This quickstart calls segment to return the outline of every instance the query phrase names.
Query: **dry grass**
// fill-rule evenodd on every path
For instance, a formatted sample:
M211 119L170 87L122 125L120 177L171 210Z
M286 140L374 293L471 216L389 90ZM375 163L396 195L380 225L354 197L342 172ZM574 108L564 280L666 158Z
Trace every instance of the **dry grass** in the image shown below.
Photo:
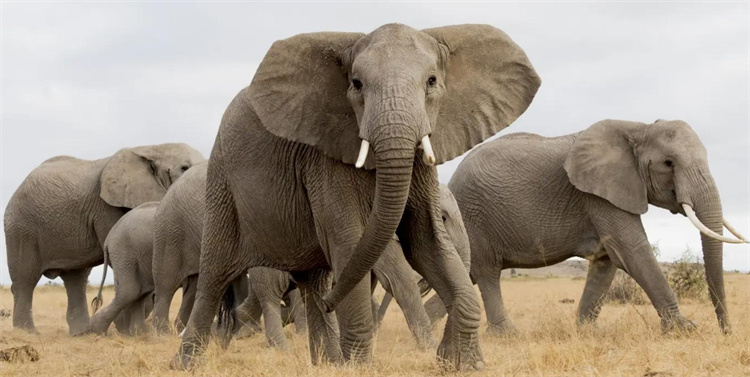
M609 304L604 307L597 326L579 329L575 325L575 310L585 281L566 278L503 280L503 290L506 304L519 331L518 335L509 338L485 336L485 318L482 327L482 346L487 366L482 372L465 373L470 376L572 375L617 376L750 375L750 275L727 274L727 292L734 333L728 337L720 334L710 303L682 300L682 312L699 324L699 330L690 334L662 335L655 311L650 305ZM397 307L392 307L376 340L374 364L355 366L310 366L306 338L287 333L292 342L291 352L285 353L266 347L263 335L233 342L225 352L212 345L199 368L192 372L173 372L166 368L180 341L175 337L146 336L129 338L118 336L69 338L65 321L65 295L62 287L40 287L35 294L35 320L42 335L36 336L13 330L10 318L0 318L0 349L29 344L40 352L40 360L32 363L0 363L0 376L150 376L201 376L240 375L262 376L293 375L318 376L385 376L446 375L435 365L434 350L418 350ZM12 309L12 294L4 287L0 292L0 309ZM577 304L563 304L558 301L573 297ZM111 302L113 291L107 290L104 303ZM172 306L175 314L179 303L176 299Z

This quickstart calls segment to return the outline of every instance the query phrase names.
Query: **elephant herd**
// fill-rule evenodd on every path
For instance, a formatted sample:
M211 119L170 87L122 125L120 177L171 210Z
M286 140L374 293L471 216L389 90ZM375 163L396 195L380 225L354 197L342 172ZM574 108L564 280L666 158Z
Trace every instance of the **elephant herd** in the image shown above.
M523 50L501 31L488 25L460 25L418 30L399 24L387 24L368 34L331 32L302 34L273 43L248 87L239 92L224 113L209 160L184 143L124 148L108 158L90 161L64 156L51 158L32 171L11 198L3 218L14 301L13 327L36 332L32 314L32 293L41 276L62 278L68 297L67 320L71 335L107 332L112 322L124 334L148 331L147 316L157 333L181 332L181 345L171 365L182 370L191 367L213 333L225 347L232 337L259 332L261 316L269 345L287 348L282 326L294 322L298 332L308 332L312 362L371 361L374 332L391 297L397 301L418 344L437 348L438 358L450 369L482 368L484 361L479 342L480 306L473 284L478 284L491 333L516 332L503 304L499 277L502 269L543 267L576 256L591 261L578 313L578 323L595 321L617 268L627 272L644 289L661 318L663 330L695 328L695 324L681 314L674 294L655 259L640 219L650 204L687 216L700 231L709 290L721 330L730 332L722 272L722 242L747 242L723 217L720 196L709 169L706 149L686 122L659 120L651 124L604 119L576 134L550 138L528 133L509 134L477 147L466 156L446 186L439 186L436 165L461 155L514 122L529 106L542 82ZM104 263L115 271L115 299L100 311L102 287L93 302L95 314L89 318L85 288L91 267ZM183 301L173 325L168 318L172 297L182 287ZM447 314L444 335L439 343L432 338L432 323ZM388 293L380 308L372 300L372 291L379 281ZM424 304L421 297L431 288L437 293ZM724 226L737 238L723 237Z

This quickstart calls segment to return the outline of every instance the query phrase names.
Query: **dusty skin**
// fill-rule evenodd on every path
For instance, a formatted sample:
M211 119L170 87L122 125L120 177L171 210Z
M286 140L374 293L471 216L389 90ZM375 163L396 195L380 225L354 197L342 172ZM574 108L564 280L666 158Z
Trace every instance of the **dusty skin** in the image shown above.
M519 330L519 335L509 338L485 336L486 318L482 317L481 338L487 367L483 371L462 374L468 376L534 375L639 376L689 376L750 375L750 274L726 273L727 297L734 326L732 335L723 336L715 324L713 309L704 302L684 301L680 303L682 310L700 325L697 331L687 335L662 335L658 318L652 305L605 305L596 328L578 330L575 325L575 311L585 280L568 278L524 278L504 279L504 295L509 311ZM314 376L395 376L446 375L436 366L434 350L419 351L397 306L391 307L376 338L373 364L364 366L311 366L306 337L294 334L293 327L285 330L290 342L290 351L286 353L267 347L263 335L232 342L226 352L212 344L195 373L170 371L167 367L179 343L177 336L128 338L117 335L113 328L107 338L92 335L76 338L69 337L65 317L66 297L64 287L40 287L34 295L34 310L39 336L12 329L12 320L0 317L0 349L30 344L40 352L40 361L21 364L0 363L0 376L266 376L289 375ZM13 300L9 287L0 288L0 309L11 309ZM109 286L104 293L105 303L111 302L114 292ZM178 313L180 293L172 303L172 313ZM576 304L559 303L566 298L575 298ZM94 297L96 289L89 286L88 297Z

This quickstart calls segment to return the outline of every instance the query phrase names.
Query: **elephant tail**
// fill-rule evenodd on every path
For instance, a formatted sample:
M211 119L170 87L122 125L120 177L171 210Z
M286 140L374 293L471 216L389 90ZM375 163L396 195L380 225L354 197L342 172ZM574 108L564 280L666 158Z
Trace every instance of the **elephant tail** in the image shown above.
M93 313L96 313L103 303L102 294L103 286L105 282L108 268L108 248L105 242L104 251L103 256L104 254L103 274L98 293L96 297L92 300L91 304Z
M233 284L229 284L225 292L220 305L218 315L218 327L224 329L230 335L233 331L238 321L236 307L236 299Z

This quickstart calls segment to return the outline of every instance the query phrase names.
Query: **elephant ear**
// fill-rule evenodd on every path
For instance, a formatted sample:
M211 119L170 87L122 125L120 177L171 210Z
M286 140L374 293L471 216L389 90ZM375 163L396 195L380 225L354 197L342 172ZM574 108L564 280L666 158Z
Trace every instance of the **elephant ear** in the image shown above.
M646 213L648 209L647 187L639 175L632 134L644 125L640 123L614 120L605 120L596 123L580 133L575 143L567 156L564 166L571 183L579 190L601 197L622 210L638 215Z
M315 146L329 156L350 164L355 162L361 142L356 117L346 95L349 85L345 64L349 47L365 35L359 33L321 32L297 35L274 43L257 69L249 90L249 101L261 121L268 131L277 136L293 141Z
M156 171L155 161L151 158L148 147L121 149L110 158L103 170L100 177L100 197L111 206L119 207L134 208L143 203L160 200L165 194L166 190L155 177Z
M541 84L541 80L524 52L510 37L500 30L488 25L457 25L422 30L439 42L447 53L446 70L444 82L446 89L436 123L433 127L431 138L438 163L442 163L458 156L510 125L527 109Z

